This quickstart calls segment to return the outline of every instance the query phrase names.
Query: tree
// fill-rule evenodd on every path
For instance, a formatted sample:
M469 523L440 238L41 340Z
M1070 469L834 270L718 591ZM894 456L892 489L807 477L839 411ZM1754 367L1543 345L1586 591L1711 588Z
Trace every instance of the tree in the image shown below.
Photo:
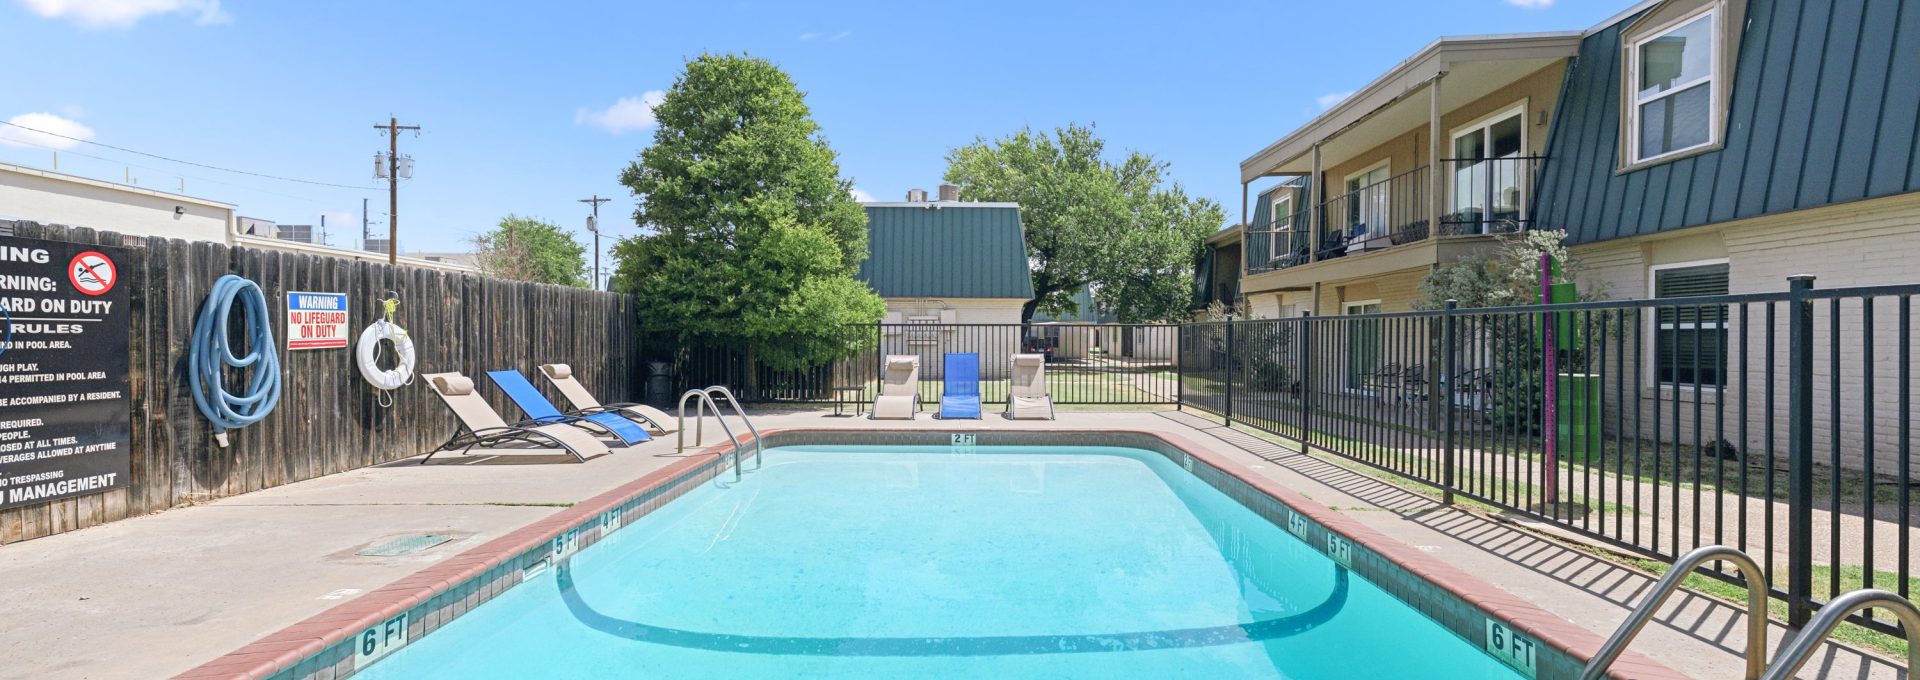
M573 235L550 222L511 214L501 220L494 230L473 240L478 267L487 275L506 279L582 287L587 287L586 248L574 239Z
M1530 230L1500 237L1498 251L1491 257L1469 257L1435 267L1423 281L1419 288L1420 296L1412 305L1418 309L1442 309L1447 299L1455 299L1461 308L1497 307L1536 304L1539 300L1539 255L1547 254L1560 264L1557 283L1573 282L1586 267L1564 244L1565 230ZM1606 290L1602 287L1580 292L1580 300L1604 299Z
M1164 321L1184 315L1190 302L1193 264L1210 234L1224 222L1224 212L1211 200L1188 197L1180 186L1163 179L1168 165L1138 151L1129 151L1117 163L1104 158L1105 144L1091 128L1070 124L1049 134L1028 129L994 141L983 139L949 152L946 180L961 187L964 196L976 200L1020 203L1036 294L1022 308L1023 324L1039 311L1066 316L1077 311L1072 295L1090 286L1100 307L1113 311L1122 322Z
M788 75L766 60L736 55L704 55L693 59L653 111L658 124L653 141L620 176L639 201L634 220L648 234L622 240L615 248L614 289L635 295L643 330L680 348L715 345L744 349L758 361L781 368L806 366L842 356L871 342L872 332L856 326L879 322L885 302L854 277L867 249L865 212L850 196L851 181L840 179L836 156L820 133L800 92Z
M1420 296L1414 303L1415 309L1443 309L1447 299L1454 299L1460 308L1512 307L1539 304L1540 256L1546 253L1561 265L1554 283L1572 283L1586 267L1563 243L1567 233L1559 230L1532 230L1500 237L1498 250L1491 257L1470 257L1436 267L1419 286ZM1490 424L1505 431L1533 435L1544 432L1544 357L1540 325L1530 315L1503 314L1468 316L1478 342L1487 343L1482 352L1490 362L1483 387L1489 391L1492 403L1486 416ZM1560 370L1580 373L1588 369L1587 350L1605 348L1607 329L1618 322L1609 319L1624 312L1613 310L1590 312L1570 332L1591 336L1565 343L1574 349L1557 354ZM1602 284L1577 292L1580 301L1605 299L1606 288Z

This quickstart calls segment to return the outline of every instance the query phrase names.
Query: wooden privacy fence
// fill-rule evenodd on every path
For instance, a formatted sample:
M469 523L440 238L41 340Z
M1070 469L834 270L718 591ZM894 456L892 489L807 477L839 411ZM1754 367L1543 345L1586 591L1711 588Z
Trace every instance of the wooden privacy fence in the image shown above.
M376 389L361 379L350 349L285 351L287 291L335 292L349 295L349 333L354 336L381 313L380 301L391 290L402 302L396 319L416 342L416 375L457 370L473 378L496 408L511 421L520 414L481 374L486 370L521 369L557 403L566 403L536 374L539 363L569 363L581 381L607 401L635 401L640 395L639 351L631 299L623 295L550 285L494 280L475 275L280 251L246 248L23 222L13 224L15 236L133 248L132 261L121 265L122 283L131 286L131 475L127 489L0 511L0 545L415 456L437 446L451 434L457 423L420 379L393 392L392 407L379 406ZM218 447L188 388L187 360L194 321L216 278L229 272L254 280L265 291L282 362L283 396L277 408L263 422L231 432L231 447Z

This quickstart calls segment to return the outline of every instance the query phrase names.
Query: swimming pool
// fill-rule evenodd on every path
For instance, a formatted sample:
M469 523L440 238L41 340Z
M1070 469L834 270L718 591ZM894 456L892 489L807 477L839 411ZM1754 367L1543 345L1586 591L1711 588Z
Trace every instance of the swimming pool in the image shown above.
M708 481L579 550L557 542L557 559L540 563L514 586L355 674L365 678L577 677L986 677L1513 678L1520 673L1471 642L1184 468L1194 461L1138 448L1107 446L941 446L810 444L767 449L761 468L738 482Z

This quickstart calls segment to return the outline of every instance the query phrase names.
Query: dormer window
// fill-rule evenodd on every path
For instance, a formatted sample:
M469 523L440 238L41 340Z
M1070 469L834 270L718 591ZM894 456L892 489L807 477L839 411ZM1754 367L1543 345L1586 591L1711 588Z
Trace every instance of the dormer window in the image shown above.
M1717 144L1720 100L1721 50L1717 48L1719 11L1710 9L1683 18L1662 28L1629 39L1626 56L1627 62L1626 151L1631 165L1660 159Z

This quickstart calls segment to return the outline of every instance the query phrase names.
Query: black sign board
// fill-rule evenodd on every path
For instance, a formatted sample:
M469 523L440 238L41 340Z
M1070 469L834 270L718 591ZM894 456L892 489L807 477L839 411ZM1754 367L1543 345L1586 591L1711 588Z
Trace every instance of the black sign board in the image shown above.
M70 498L126 487L130 473L129 286L121 280L132 261L124 248L0 236L0 509Z

